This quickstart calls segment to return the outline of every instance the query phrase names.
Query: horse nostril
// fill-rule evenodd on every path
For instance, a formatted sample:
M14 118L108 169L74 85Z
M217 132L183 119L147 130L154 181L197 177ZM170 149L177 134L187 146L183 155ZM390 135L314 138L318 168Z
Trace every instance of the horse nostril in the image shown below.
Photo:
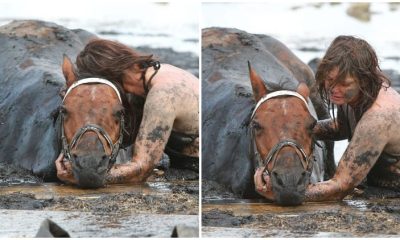
M274 177L276 180L276 182L279 186L283 186L283 182L281 178L279 176L278 172L274 171L272 173Z
M76 159L75 160L75 164L77 168L82 169L82 167L80 163L80 160Z
M301 174L300 179L299 177L298 185L300 185L304 184L306 180L307 172L305 171L304 170Z
M101 158L101 160L98 165L98 168L102 168L106 166L108 166L109 157L106 155L102 155ZM106 169L105 167L104 169Z

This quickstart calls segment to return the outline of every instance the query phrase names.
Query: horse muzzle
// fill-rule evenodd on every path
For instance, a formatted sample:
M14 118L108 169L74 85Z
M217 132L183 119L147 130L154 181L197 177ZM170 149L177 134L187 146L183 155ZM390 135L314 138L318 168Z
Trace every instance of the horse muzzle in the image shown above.
M105 181L107 174L109 162L109 157L101 153L89 153L91 154L77 155L73 154L71 160L72 164L72 168L74 176L78 181L78 185L83 188L95 188L104 187Z
M273 191L275 194L277 204L287 206L291 206L298 205L302 204L305 198L305 194L306 188L310 181L310 173L306 171L298 172L291 172L279 173L279 171L274 170L271 177L272 187Z

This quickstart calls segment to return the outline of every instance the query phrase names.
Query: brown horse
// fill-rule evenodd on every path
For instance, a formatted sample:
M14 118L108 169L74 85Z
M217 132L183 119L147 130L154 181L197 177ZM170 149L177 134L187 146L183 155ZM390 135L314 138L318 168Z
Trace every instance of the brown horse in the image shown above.
M265 35L251 34L237 29L210 28L203 30L202 37L202 173L203 179L217 182L242 198L255 198L260 196L255 190L254 178L255 170L259 168L265 169L265 174L271 174L274 195L278 204L287 205L296 205L303 202L305 190L308 184L323 180L325 172L329 176L331 165L326 163L333 159L332 149L324 142L318 143L324 148L314 147L311 130L316 120L328 118L329 114L320 98L312 87L315 82L311 69L297 58L285 45L273 38ZM250 67L250 80L249 82L246 59L251 61L258 74Z
M264 82L251 67L249 62L249 68L251 83L255 100L257 103L252 113L250 125L252 142L255 159L259 167L265 168L263 174L267 174L271 176L272 187L278 203L285 205L297 205L302 203L304 199L305 190L310 181L314 159L314 143L312 138L311 131L316 122L309 109L307 99L309 96L309 88L303 83L299 84L297 92L284 90L272 92L268 92Z
M64 56L62 68L66 82L67 90L63 98L63 103L60 108L61 126L61 137L64 156L64 161L70 161L71 163L74 177L78 180L78 186L85 187L94 188L103 186L107 172L114 163L123 140L123 132L125 127L124 108L122 99L123 95L115 85L109 81L97 78L78 79L75 73L74 67L68 57Z

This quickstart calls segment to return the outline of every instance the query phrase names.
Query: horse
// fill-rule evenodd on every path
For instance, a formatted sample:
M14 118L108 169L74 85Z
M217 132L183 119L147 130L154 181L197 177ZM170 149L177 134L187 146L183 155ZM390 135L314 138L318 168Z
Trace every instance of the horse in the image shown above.
M77 180L79 186L86 188L96 188L104 186L108 170L111 168L116 161L120 148L125 148L132 144L135 132L131 127L135 122L134 113L127 111L130 107L126 96L121 86L108 80L94 77L79 79L74 68L72 61L66 56L64 56L62 68L63 73L66 80L66 88L61 106L59 108L59 114L61 129L62 150L64 155L64 161L70 161L72 168L73 175Z
M75 57L78 53L94 35L83 30L71 30L50 22L19 20L0 27L0 43L2 47L0 61L0 79L1 83L0 94L0 161L8 165L12 165L19 169L26 170L46 181L52 181L57 180L55 165L54 161L60 153L61 148L58 136L60 128L53 121L53 112L57 110L62 101L59 96L59 92L65 83L61 67L64 54Z
M80 186L87 187L100 187L104 181L104 168L108 169L116 158L116 162L125 162L131 159L131 147L126 147L134 142L132 129L135 122L127 118L136 114L126 112L134 110L121 109L121 103L117 98L118 94L125 105L125 96L117 85L118 93L109 84L97 83L78 84L71 88L76 82L80 82L80 78L74 74L73 65L67 56L75 57L95 35L83 30L71 30L53 23L38 21L15 21L0 27L0 43L2 47L2 55L0 59L0 79L1 83L0 94L0 161L8 165L12 165L19 169L24 169L46 181L57 181L55 161L61 151L73 164L75 176L79 179ZM59 97L60 91L66 84L70 91L64 99ZM94 156L89 157L91 150ZM130 137L127 132L131 133Z
M257 167L262 167L265 175L269 173L277 203L281 205L297 205L303 203L305 189L310 182L322 181L325 173L330 174L333 160L333 147L331 143L319 142L317 148L312 137L311 130L317 119L329 118L329 114L322 101L311 87L315 80L309 67L300 61L290 50L277 40L265 35L253 35L236 29L208 28L202 31L203 78L202 83L202 175L205 179L215 181L227 187L233 192L241 197L252 198L257 197L254 186L253 176ZM252 65L245 66L248 59ZM332 163L324 165L324 160ZM249 68L250 82L247 72Z

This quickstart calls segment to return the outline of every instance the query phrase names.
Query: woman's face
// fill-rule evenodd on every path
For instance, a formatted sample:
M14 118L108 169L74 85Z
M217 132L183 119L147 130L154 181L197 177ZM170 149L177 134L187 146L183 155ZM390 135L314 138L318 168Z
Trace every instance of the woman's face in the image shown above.
M339 72L339 70L336 66L333 70L328 73L328 76L325 80L325 88L327 91L329 98L331 102L337 105L347 104L351 105L357 101L360 94L360 91L358 81L354 77L347 75L342 81L336 82L337 77Z

